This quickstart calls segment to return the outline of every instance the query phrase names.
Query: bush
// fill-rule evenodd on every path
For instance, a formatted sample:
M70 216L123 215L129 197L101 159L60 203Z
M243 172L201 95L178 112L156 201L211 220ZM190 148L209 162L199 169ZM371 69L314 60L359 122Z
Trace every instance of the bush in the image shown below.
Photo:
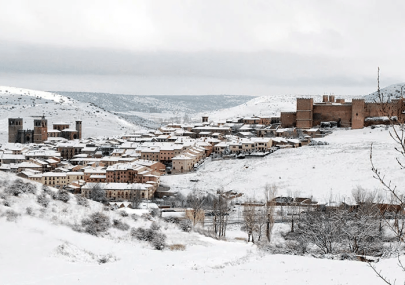
M11 203L7 200L4 200L3 203L4 206L7 207L11 207Z
M49 188L48 186L44 185L42 188L42 189L44 193L44 194L48 194L51 198L55 200L57 197L57 193Z
M11 210L7 210L5 213L5 214L7 221L11 222L15 222L17 219L19 215L15 211Z
M89 207L88 199L86 197L80 196L76 196L76 200L77 204L78 205L86 207Z
M27 183L25 182L21 179L17 179L6 189L6 193L10 194L11 195L18 196L23 193L28 193L35 194L36 192L36 186L31 183Z
M150 228L152 229L150 230L156 231L160 230L161 226L159 225L155 222L152 223Z
M26 213L31 216L33 215L33 209L31 207L27 207L26 209Z
M185 232L190 232L192 228L192 224L190 220L186 219L187 220L183 220L179 222L179 226L182 231Z
M156 208L152 209L150 216L151 215L153 217L160 217L160 210Z
M82 225L84 228L85 232L96 236L100 234L101 233L105 232L111 227L111 223L109 217L102 213L99 212L91 214L88 219L83 219L82 221Z
M50 200L48 199L46 194L44 193L38 196L37 197L37 203L44 207L45 209L49 204Z
M66 203L70 200L69 192L63 189L59 189L58 191L55 199L58 200L59 200Z
M154 231L150 229L138 228L133 228L131 231L131 236L132 236L139 240L144 241L148 241L148 242L152 241L155 232Z
M123 231L127 231L130 228L128 224L125 223L120 220L114 219L113 222L113 227Z
M180 223L180 219L176 217L169 217L171 216L164 218L163 220L168 223L178 224Z
M135 214L132 214L131 217L134 221L137 221L139 218L139 216Z
M122 217L127 217L130 215L124 210L122 211L120 211L121 218Z
M165 244L166 239L166 235L160 232L155 232L155 233L151 242L151 243L156 250L163 250L166 246L166 242Z

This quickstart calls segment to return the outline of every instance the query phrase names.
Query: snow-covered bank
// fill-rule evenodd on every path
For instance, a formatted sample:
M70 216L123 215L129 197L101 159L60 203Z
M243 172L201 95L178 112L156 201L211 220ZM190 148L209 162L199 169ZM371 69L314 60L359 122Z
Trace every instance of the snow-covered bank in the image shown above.
M374 129L368 128L357 130L346 130L342 129L336 130L330 135L321 140L327 141L330 145L316 146L306 146L294 149L284 149L262 158L238 160L208 161L197 172L181 175L164 176L161 180L165 184L186 194L194 188L212 192L222 187L226 190L233 190L244 193L249 197L263 198L263 191L265 183L276 184L280 195L291 195L303 197L313 196L317 201L328 201L330 197L344 199L351 198L352 189L359 185L367 189L381 188L380 182L373 178L370 161L370 147L373 142L375 164L389 175L393 182L401 181L403 173L395 162L395 158L398 154L394 149L394 143L390 136L388 131L383 127Z

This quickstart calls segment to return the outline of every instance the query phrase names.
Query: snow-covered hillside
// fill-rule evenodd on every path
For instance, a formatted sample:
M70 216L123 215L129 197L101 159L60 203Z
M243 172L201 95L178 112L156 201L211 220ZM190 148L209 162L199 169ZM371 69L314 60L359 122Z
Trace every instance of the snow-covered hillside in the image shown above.
M380 92L384 97L384 99L390 98L389 99L401 98L402 94L401 95L401 90L403 94L405 91L405 83L397 83L399 84L394 84L381 89ZM365 96L366 101L370 102L379 101L378 95L377 91Z
M222 241L203 236L194 232L188 233L180 231L176 226L151 217L132 217L132 210L128 209L130 216L124 216L119 213L126 210L105 211L101 204L89 201L89 207L79 205L71 194L68 202L49 199L48 207L43 207L37 203L37 197L42 191L38 185L36 195L27 193L16 196L6 196L3 191L13 182L16 176L0 173L0 243L0 260L1 284L138 284L295 284L384 284L365 263L356 261L319 259L310 256L272 255L258 250L256 246L241 240L243 236L230 237ZM74 231L71 227L90 215L101 212L110 219L117 219L131 227L149 227L154 219L161 227L160 231L167 236L167 245L180 244L185 247L184 251L171 251L168 246L162 251L154 250L148 242L139 241L131 237L130 231L112 227L106 232L97 237L84 232ZM379 261L377 268L393 279L403 280L396 264L397 258ZM279 225L276 225L274 240L280 238ZM227 231L232 236L232 228ZM8 179L8 184L3 183Z
M357 130L337 130L323 139L330 145L314 146L306 146L294 149L279 150L263 158L235 160L207 161L198 171L190 174L165 176L161 179L163 183L186 194L194 188L213 192L222 187L226 190L235 190L244 194L248 197L263 198L263 190L266 183L277 184L279 195L290 195L308 197L312 197L321 202L337 199L350 199L352 190L358 185L371 190L382 187L377 180L373 179L369 157L371 142L374 146L374 156L376 165L388 173L393 182L401 181L403 177L403 172L395 162L396 152L388 130L383 127L374 129L368 128ZM399 183L400 190L405 190L404 186Z
M58 94L12 87L0 86L0 143L7 142L8 134L8 118L15 118L19 117L24 119L24 129L33 129L33 119L44 114L48 121L48 128L52 128L52 123L57 123L61 122L70 123L73 128L75 120L82 120L83 130L83 137L117 135L139 129L140 127L126 121L126 120L97 107L90 103L80 102Z

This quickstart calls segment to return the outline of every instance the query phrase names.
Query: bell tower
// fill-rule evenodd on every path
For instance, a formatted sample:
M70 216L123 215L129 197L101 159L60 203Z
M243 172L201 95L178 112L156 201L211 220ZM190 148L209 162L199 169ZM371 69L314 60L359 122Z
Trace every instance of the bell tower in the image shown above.
M46 121L44 114L41 119L35 119L34 122L34 143L42 143L48 139L47 120Z

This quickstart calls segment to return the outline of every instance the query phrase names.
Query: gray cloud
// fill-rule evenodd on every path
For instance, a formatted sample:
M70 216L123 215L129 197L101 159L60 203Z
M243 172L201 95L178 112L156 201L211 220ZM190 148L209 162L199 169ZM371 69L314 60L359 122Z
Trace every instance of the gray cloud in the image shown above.
M4 13L0 19L0 84L51 90L77 90L148 94L240 94L267 95L283 93L313 94L327 92L346 94L365 94L374 91L377 65L381 67L382 86L403 81L402 64L405 60L401 47L404 43L402 28L405 24L402 14L405 4L399 1L372 2L366 1L297 1L222 1L198 0L191 2L178 0L168 1L154 0L123 1L101 0L96 2L83 0L59 1L42 0L32 1L25 0L5 1L0 0Z

